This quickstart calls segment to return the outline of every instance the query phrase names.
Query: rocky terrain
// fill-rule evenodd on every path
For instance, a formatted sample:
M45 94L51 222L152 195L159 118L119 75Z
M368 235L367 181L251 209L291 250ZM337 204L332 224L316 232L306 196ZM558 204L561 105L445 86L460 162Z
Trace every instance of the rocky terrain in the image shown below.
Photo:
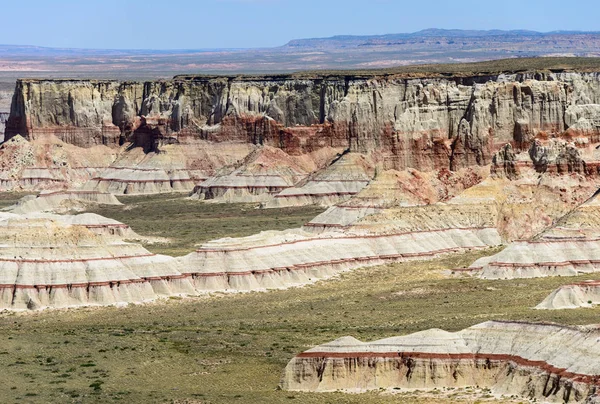
M214 77L181 76L170 81L126 82L96 80L19 80L6 130L7 141L0 147L0 158L5 159L5 190L54 189L62 192L43 194L14 208L14 213L74 208L80 198L91 202L111 199L104 195L186 192L199 199L220 202L261 202L264 208L319 204L331 208L301 229L211 243L183 258L184 274L204 281L193 290L257 290L301 284L351 268L426 257L532 238L591 197L600 185L598 146L600 142L600 77L597 73L545 72L422 78L391 74L379 76L317 75ZM278 261L267 258L277 250ZM511 247L499 254L510 256ZM491 276L485 268L482 276Z
M599 332L597 328L578 328L532 323L488 322L454 333L434 329L410 335L364 343L351 337L346 337L315 347L296 356L287 366L281 384L284 389L306 391L333 391L339 389L356 392L374 389L430 389L448 387L478 386L488 388L495 394L516 394L527 399L561 403L597 403L599 399L597 392L599 368L595 358Z
M436 277L468 283L597 273L598 256L600 165L600 74L592 69L531 69L524 71L454 73L430 72L312 73L260 76L178 76L170 80L143 81L19 79L0 150L1 190L33 193L0 213L0 305L3 310L16 311L130 304L197 296L225 296L235 292L273 291L308 285L330 278L343 279L346 273L399 266L479 253L476 259L436 272ZM347 337L308 351L291 360L281 384L285 389L308 391L481 387L496 394L557 402L597 402L598 372L594 364L596 329L506 322L485 323L453 334L437 330L365 344ZM77 213L102 206L125 210L141 209L139 205L119 202L120 197L150 198L159 194L195 205L214 206L219 203L240 203L278 215L284 208L314 205L326 210L299 228L265 231L246 237L227 237L200 243L178 257L151 253L146 238L119 221L95 215ZM553 293L526 308L557 309L597 305L598 281L585 278L566 285L552 284ZM417 290L377 297L381 303L422 293ZM168 222L159 208L144 213ZM188 228L185 234L206 231Z
M2 212L0 221L2 242L0 304L2 309L19 310L36 310L50 307L59 308L80 306L137 303L154 300L161 296L195 293L193 286L181 274L175 259L150 253L139 245L122 241L126 237L135 237L125 225L99 216L86 214L74 217L37 214L21 215Z
M132 82L66 80L19 80L6 131L7 141L19 135L35 144L54 139L80 148L107 147L120 156L111 163L96 164L95 169L107 164L109 169L94 175L95 187L103 191L132 192L191 191L199 180L215 175L219 169L245 158L254 147L273 146L291 156L305 155L329 148L363 154L368 160L363 164L384 170L413 168L422 171L451 170L491 164L495 152L508 142L517 151L529 151L537 139L556 138L571 142L574 146L564 151L554 148L566 170L584 172L583 165L576 166L577 151L589 149L597 141L600 82L597 73L560 73L541 72L449 78L413 79L394 75L381 77L319 76L309 78L289 76L260 77L178 77L171 81L138 83ZM322 193L311 189L311 177L302 190L284 189L281 196ZM533 162L538 170L546 170L544 148L530 151L539 154ZM352 191L334 186L328 193L353 195L362 188L356 183ZM367 169L364 176L356 178L365 184L374 174ZM592 174L594 165L587 164L585 174ZM56 169L56 162L46 162L47 169ZM227 143L225 151L218 149Z
M518 240L508 245L506 249L494 256L482 258L473 264L470 269L482 277L490 279L559 276L575 276L582 273L598 272L599 258L595 255L598 253L597 242L600 229L598 221L600 205L596 193L592 197L556 221L554 225L530 239Z
M600 282L598 281L592 280L578 283L565 285L560 287L554 291L538 305L535 308L540 309L557 310L562 309L572 309L584 307L591 307L600 303Z

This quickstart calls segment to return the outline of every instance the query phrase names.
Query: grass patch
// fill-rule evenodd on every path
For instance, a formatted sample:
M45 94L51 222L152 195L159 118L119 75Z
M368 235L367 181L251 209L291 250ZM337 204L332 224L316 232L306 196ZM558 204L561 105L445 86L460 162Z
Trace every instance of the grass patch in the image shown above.
M147 196L119 196L119 200L126 206L99 206L90 211L128 224L134 231L143 236L156 237L166 237L172 241L167 244L151 244L146 246L151 252L177 256L186 254L195 250L196 244L224 237L237 237L248 236L266 230L283 230L301 226L325 210L315 206L275 209L257 209L258 204L217 204L188 199L180 195L164 194Z

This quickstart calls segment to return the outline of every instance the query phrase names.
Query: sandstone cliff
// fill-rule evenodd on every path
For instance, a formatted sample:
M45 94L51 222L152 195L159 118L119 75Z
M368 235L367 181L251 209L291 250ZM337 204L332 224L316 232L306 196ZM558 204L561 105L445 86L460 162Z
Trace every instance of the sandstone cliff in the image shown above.
M528 150L535 138L562 136L571 139L588 138L595 143L600 135L600 73L541 73L419 79L391 75L378 77L336 76L205 77L179 76L170 81L134 82L67 80L18 80L6 131L7 139L19 134L29 139L36 139L52 133L65 142L84 147L101 144L116 145L132 142L147 152L157 151L166 143L191 143L201 141L250 143L278 147L292 155L310 152L323 147L346 148L359 153L375 153L385 169L403 169L409 167L424 170L448 168L453 169L491 163L493 153L508 142L518 151Z
M351 337L344 337L303 352L291 360L285 370L281 383L282 388L294 391L324 392L341 390L355 392L380 389L407 389L432 390L438 388L476 387L488 388L496 395L514 395L534 401L564 403L598 403L599 363L593 359L598 346L597 342L600 332L596 327L570 327L547 324L490 321L454 333L433 329L413 334L364 343Z

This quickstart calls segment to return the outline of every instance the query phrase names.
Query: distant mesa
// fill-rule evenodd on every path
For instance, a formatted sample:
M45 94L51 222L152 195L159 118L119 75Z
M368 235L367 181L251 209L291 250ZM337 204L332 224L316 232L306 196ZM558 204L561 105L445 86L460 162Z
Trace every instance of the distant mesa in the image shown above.
M336 46L363 46L368 44L377 45L390 45L403 44L402 41L414 41L420 39L428 39L435 38L448 40L451 39L461 39L470 41L479 40L497 41L499 39L511 42L518 42L526 39L536 38L586 36L599 36L600 32L596 31L561 31L541 32L529 30L477 30L443 29L432 28L410 33L385 34L381 35L338 35L330 37L318 38L297 39L289 42L285 45L286 47L297 48L315 46L335 47Z

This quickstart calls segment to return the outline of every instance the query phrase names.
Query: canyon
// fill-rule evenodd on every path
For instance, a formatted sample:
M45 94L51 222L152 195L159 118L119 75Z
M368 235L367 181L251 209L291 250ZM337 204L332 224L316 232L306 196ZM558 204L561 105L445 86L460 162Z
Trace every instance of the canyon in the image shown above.
M460 267L447 267L435 273L448 281L489 282L588 275L598 272L600 161L600 68L481 71L474 68L468 72L335 72L223 76L180 75L168 80L133 81L68 79L19 79L16 85L0 151L0 190L32 193L0 212L0 309L13 312L82 307L144 305L190 297L210 300L244 293L274 291L329 282L345 282L350 274L432 262L479 253L478 259ZM320 392L343 390L460 388L474 385L502 394L553 402L597 402L598 371L595 367L597 328L500 321L483 323L456 333L435 330L368 343L346 337L301 353L288 364L280 386L286 390ZM204 241L178 257L151 252L154 240L131 229L127 223L85 212L107 206L125 211L139 209L140 202L161 196L198 205L238 204L278 214L282 209L318 205L323 211L300 227ZM537 312L593 306L598 303L598 281L576 279L537 301ZM543 350L535 351L540 336L544 336ZM159 206L151 214L161 216Z

